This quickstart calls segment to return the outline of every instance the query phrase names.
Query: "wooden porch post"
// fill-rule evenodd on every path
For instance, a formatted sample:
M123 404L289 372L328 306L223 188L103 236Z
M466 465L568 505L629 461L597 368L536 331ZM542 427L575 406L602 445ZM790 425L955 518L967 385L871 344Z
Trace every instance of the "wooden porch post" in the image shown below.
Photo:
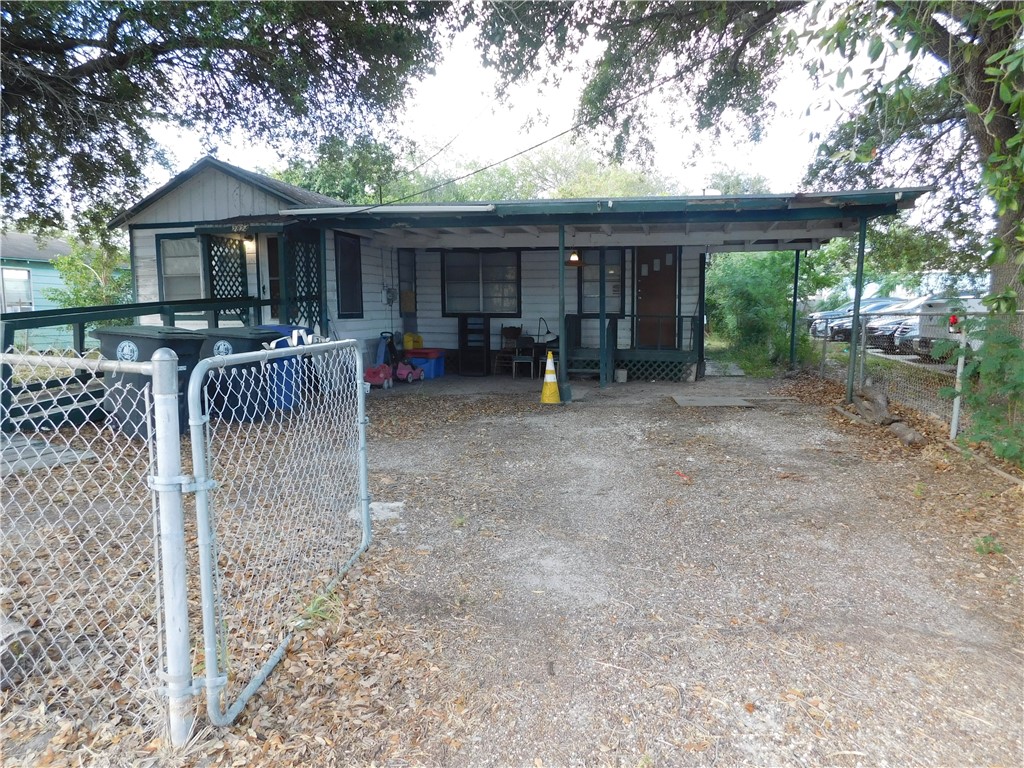
M864 268L867 220L865 217L861 217L859 224L859 234L854 303L852 321L848 372L847 377L846 403L852 403L859 343L860 317L860 308L863 290Z
M801 251L795 250L795 264L793 282L792 305L790 337L790 354L789 369L794 370L796 366L797 320L798 287Z

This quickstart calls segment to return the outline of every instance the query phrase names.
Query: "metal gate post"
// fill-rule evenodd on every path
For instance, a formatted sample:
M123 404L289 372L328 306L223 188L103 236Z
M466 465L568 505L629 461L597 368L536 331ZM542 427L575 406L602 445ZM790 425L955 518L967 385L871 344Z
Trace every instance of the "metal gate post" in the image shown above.
M152 357L153 369L152 379L154 434L156 461L155 473L150 482L158 500L166 659L166 686L169 704L169 732L172 746L183 746L188 740L194 715L191 704L192 684L187 599L184 523L182 505L182 482L180 443L178 378L178 357L171 349L162 348L155 351Z

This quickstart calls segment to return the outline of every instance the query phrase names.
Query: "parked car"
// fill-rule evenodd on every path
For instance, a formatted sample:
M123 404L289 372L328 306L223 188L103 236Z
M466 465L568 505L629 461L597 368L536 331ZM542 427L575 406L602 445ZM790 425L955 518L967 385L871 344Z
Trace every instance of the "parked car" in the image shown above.
M897 353L897 347L895 336L896 332L907 320L909 315L916 314L924 303L928 301L930 297L920 297L903 302L884 309L886 314L874 316L867 318L866 330L867 346L883 350L888 353Z
M849 341L851 337L853 306L852 302L837 310L822 313L812 322L810 330L812 336L816 338L824 338L827 329L829 339L833 341ZM906 300L888 297L874 297L869 299L862 299L860 309L861 313L875 312Z
M915 354L914 345L919 336L920 322L920 316L916 316L904 320L897 329L894 335L894 339L895 353L903 355L911 355Z
M920 358L930 361L948 358L949 354L935 356L935 343L941 340L955 340L957 335L951 332L950 316L985 313L985 308L980 298L976 297L961 296L950 298L930 298L920 307L921 319L918 337L913 343L913 350ZM968 337L967 342L974 350L980 347L980 340Z

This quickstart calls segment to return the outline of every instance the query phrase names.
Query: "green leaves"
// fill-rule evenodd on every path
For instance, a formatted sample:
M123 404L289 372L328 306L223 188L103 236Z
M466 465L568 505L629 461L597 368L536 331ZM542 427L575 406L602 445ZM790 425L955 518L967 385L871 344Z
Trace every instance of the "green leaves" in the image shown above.
M315 140L333 131L355 131L379 123L384 115L401 104L408 81L428 71L439 53L440 23L450 8L446 3L397 3L236 2L228 3L90 2L35 3L6 1L0 19L0 64L4 73L2 182L7 211L40 226L62 224L66 207L80 208L100 199L124 204L139 197L145 164L157 154L150 121L166 121L202 128L209 139L241 128L266 141Z

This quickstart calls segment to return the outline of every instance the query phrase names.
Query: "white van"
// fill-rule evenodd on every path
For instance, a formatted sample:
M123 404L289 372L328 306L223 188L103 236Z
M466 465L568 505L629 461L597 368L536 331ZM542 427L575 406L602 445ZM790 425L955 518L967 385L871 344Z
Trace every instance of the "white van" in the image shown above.
M918 336L913 343L914 352L923 359L934 360L932 353L936 341L943 340L958 341L959 335L953 328L962 324L964 315L981 315L986 313L986 309L979 297L931 298L919 307L920 317L920 327ZM969 335L966 342L974 349L980 348L981 341L971 339ZM950 321L954 315L959 319L955 325Z

